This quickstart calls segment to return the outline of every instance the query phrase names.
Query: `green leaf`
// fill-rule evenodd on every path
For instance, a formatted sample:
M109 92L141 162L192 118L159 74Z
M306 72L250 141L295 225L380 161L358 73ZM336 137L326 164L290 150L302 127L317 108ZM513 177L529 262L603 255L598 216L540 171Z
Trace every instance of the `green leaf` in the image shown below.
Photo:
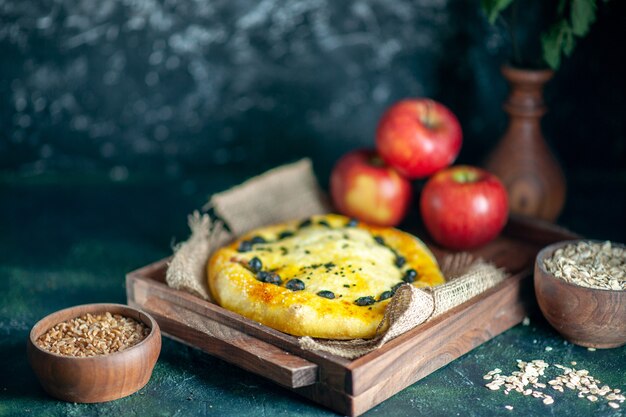
M564 35L562 49L564 53L567 57L571 56L575 47L576 41L572 30L568 30Z
M579 37L585 36L588 32L591 25L596 20L596 4L595 0L572 0L570 12L571 18L572 30L573 34Z
M559 68L561 61L561 54L564 52L569 55L573 50L573 36L572 31L565 19L562 19L548 29L548 31L541 36L542 47L543 51L543 57L545 61L551 68L555 70Z
M514 0L481 0L481 6L484 12L487 16L488 20L490 24L494 24L500 13L508 7Z

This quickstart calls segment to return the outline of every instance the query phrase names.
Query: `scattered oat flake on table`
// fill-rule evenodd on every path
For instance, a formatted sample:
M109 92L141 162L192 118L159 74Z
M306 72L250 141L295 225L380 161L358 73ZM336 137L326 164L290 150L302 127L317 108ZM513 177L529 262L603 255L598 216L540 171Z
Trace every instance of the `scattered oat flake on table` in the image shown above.
M542 360L524 361L517 359L518 371L514 371L509 375L503 375L499 367L489 372L482 378L491 381L484 385L492 391L497 391L504 387L503 393L508 395L512 390L526 396L531 396L542 400L545 405L550 405L555 402L554 398L541 390L550 388L561 393L565 393L565 388L576 392L578 397L592 402L596 402L602 399L609 401L609 406L613 408L619 408L621 403L626 402L626 397L621 394L621 389L613 389L596 378L590 375L587 369L577 369L559 364L554 364L554 368L560 370L561 374L544 383L539 380L546 377L545 372L550 365ZM577 364L573 360L572 365Z
M530 323L530 321L529 317L524 317L523 322L522 320L522 324L525 326L528 326Z
M511 375L502 375L500 369L496 369L490 372L485 375L493 378L493 380L485 385L489 389L494 391L499 390L504 386L504 394L508 395L511 391L515 391L525 395L531 395L537 398L543 398L550 397L539 391L533 390L527 386L532 384L532 388L545 388L545 384L539 383L539 378L543 375L545 370L549 365L544 360L535 360L528 362L517 360L517 366L520 370L512 372Z
M505 408L508 410L513 410L514 407L510 405L506 405Z

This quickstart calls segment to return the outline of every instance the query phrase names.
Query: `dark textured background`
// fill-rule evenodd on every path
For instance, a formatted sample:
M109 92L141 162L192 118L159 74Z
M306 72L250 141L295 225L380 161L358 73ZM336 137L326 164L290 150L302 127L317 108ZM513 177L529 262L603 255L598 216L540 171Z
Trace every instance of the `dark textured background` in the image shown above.
M175 177L209 170L218 165L245 164L263 168L305 155L313 156L324 173L339 155L352 147L371 145L376 122L382 111L394 101L407 96L431 96L450 106L460 117L466 138L462 161L478 163L504 129L505 120L500 107L507 89L498 68L506 60L510 45L503 25L490 27L479 10L479 1L413 0L376 1L286 0L0 0L0 171L31 175L46 172L109 172L113 179L123 179L136 172L161 173ZM552 111L545 120L545 131L566 169L618 170L624 175L626 156L624 136L626 52L622 41L626 36L624 1L612 1L600 6L598 22L548 88L547 99ZM523 34L533 34L556 2L526 1L521 3Z
M480 164L503 132L507 120L500 106L508 91L498 69L510 57L510 44L505 25L489 26L479 7L479 0L363 0L359 1L291 0L0 0L0 180L102 178L117 182L148 178L182 182L191 193L198 188L194 178L220 175L225 169L256 174L270 167L305 156L312 157L321 183L326 186L330 169L339 156L353 147L372 146L375 127L383 110L399 98L427 95L448 105L460 118L465 137L459 162ZM595 220L575 226L577 231L592 237L626 240L626 132L626 47L626 1L599 2L598 20L546 89L546 100L551 110L544 120L544 131L568 178L568 202L559 223L572 227L577 216ZM520 6L518 33L526 59L536 58L538 35L556 9L556 1L522 0Z

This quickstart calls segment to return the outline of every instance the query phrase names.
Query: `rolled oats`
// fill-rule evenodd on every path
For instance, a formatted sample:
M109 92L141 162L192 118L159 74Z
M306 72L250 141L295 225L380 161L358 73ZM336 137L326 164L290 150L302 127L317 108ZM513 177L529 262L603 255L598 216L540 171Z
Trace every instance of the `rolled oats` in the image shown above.
M568 282L584 287L613 290L626 290L626 249L614 245L609 241L602 243L584 241L574 244L570 244L562 248L557 249L551 257L544 259L544 268L556 277Z

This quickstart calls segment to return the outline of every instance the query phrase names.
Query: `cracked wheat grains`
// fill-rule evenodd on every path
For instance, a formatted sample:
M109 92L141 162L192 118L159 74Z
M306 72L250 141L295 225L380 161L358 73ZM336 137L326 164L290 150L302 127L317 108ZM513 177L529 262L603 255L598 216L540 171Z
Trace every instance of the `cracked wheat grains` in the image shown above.
M88 314L62 322L54 326L37 339L37 345L41 348L55 354L76 357L86 357L109 354L124 350L137 344L147 337L151 330L147 326L131 318L107 312L102 314Z

